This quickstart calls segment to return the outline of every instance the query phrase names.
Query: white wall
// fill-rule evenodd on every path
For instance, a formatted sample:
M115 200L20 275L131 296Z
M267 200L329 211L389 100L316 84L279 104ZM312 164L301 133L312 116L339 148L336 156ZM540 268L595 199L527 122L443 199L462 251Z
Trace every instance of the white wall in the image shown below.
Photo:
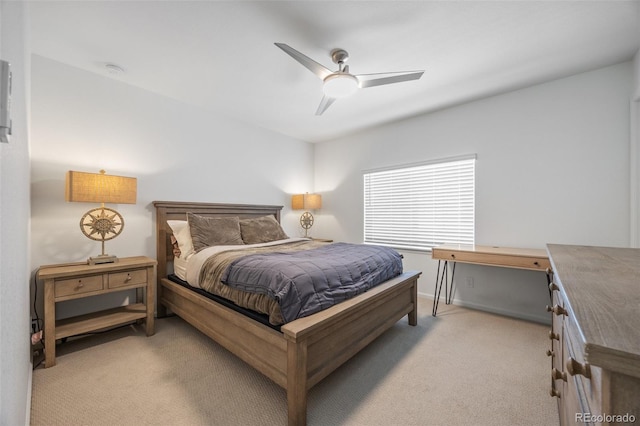
M313 145L228 119L134 87L108 77L87 72L34 54L32 62L32 151L31 155L32 211L32 269L44 264L81 261L100 253L100 244L85 237L79 228L80 217L88 210L98 206L84 203L67 203L64 199L64 179L67 170L94 172L104 169L109 173L138 177L138 204L113 206L126 219L123 233L115 239L106 242L106 252L120 257L138 255L156 256L153 200L162 200L284 205L283 226L289 235L298 235L297 215L290 212L290 193L312 191L313 167ZM57 317L64 317L96 309L86 298L58 305ZM126 302L121 293L99 299L97 303L119 304Z
M633 96L630 103L631 107L630 118L630 174L630 209L631 247L640 248L640 51L638 51L634 57L633 64Z
M363 240L362 171L366 170L476 153L476 244L519 247L544 248L546 243L555 243L628 246L630 241L629 192L629 101L632 90L632 63L624 63L424 115L333 141L319 144L315 148L316 191L323 193L323 214L316 215L315 235L359 243ZM473 276L475 286L458 285L455 297L460 303L502 313L546 322L548 317L544 309L548 296L544 273L459 264L456 271L457 283L465 283L468 276ZM431 260L429 253L405 252L405 268L424 271L419 283L419 292L433 295L437 262Z
M28 16L25 2L0 2L0 59L11 62L13 77L12 110L13 135L9 144L0 144L0 425L24 425L29 423L29 414L31 387L31 363L29 333L30 328L29 299L29 138L28 130L29 77L28 39L26 32Z

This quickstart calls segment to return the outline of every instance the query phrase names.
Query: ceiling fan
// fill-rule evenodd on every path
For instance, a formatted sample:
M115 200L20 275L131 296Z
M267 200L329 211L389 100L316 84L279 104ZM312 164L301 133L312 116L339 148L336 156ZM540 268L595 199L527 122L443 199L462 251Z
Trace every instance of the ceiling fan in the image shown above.
M419 79L425 71L413 71L367 74L362 74L356 75L349 73L349 66L345 64L349 57L348 52L342 49L335 49L330 52L332 60L339 68L336 72L332 71L298 51L283 43L276 43L274 44L288 54L323 80L323 97L317 110L315 115L321 115L336 99L348 96L354 93L359 88L365 88Z

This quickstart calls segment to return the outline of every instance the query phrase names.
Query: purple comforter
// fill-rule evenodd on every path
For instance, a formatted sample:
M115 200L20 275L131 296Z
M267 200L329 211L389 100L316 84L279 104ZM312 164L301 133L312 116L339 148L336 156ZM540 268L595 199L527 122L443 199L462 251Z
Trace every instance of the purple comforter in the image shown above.
M285 323L310 315L357 295L389 279L401 274L403 270L401 255L392 248L370 245L342 243L335 243L318 248L294 252L280 252L248 255L232 262L222 276L222 282L231 287L241 290L265 294L278 301Z

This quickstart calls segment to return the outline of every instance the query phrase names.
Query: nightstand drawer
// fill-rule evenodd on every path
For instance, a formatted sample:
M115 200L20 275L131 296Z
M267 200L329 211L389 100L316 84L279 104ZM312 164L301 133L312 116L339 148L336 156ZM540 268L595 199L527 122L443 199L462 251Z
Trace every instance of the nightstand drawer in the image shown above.
M112 289L115 288L132 286L137 285L146 285L147 281L147 273L146 269L141 269L124 272L114 273L108 274L108 288Z
M99 291L103 289L103 275L94 275L92 276L87 276L62 280L57 280L55 283L55 298L62 297Z

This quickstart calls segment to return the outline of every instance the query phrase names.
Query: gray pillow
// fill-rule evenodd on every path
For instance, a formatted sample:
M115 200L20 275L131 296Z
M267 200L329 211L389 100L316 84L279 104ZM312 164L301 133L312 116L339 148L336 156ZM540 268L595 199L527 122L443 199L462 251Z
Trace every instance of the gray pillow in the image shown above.
M241 219L240 222L241 233L244 244L252 244L269 242L278 240L287 239L288 237L277 221L274 216L269 215L261 217L245 219Z
M195 251L211 246L220 245L241 245L243 244L238 217L207 217L198 215L191 213L187 213L187 218Z

